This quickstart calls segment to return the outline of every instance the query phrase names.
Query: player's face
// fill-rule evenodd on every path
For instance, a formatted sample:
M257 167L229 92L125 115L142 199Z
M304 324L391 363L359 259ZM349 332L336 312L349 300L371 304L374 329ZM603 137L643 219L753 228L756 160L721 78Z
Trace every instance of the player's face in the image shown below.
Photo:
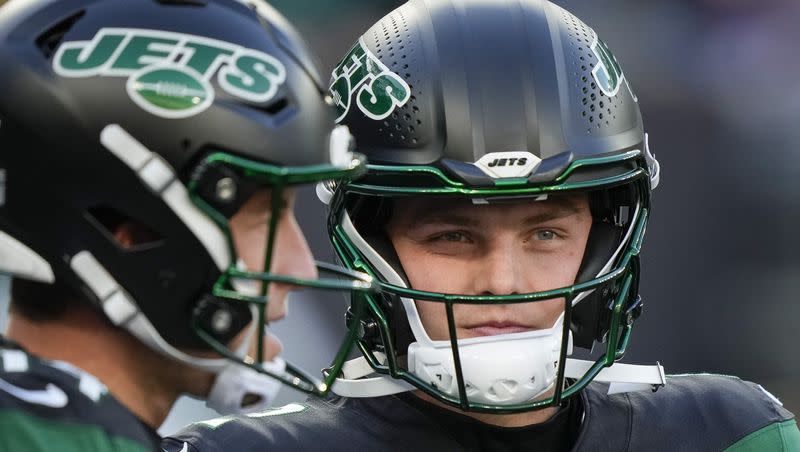
M395 204L392 217L387 230L412 287L419 290L466 295L512 295L555 289L573 284L582 261L592 221L586 195L556 196L544 201L529 200L494 204L474 204L467 200L448 201L422 198L398 199ZM532 303L485 305L455 305L454 310L458 338L462 338L515 333L552 327L563 310L563 298ZM427 334L434 340L449 339L445 306L441 303L417 301L417 307Z
M272 194L270 190L264 189L255 193L230 220L230 228L237 254L242 260L249 271L264 272L264 260L268 237L270 218L272 214ZM303 233L298 224L293 210L296 194L293 189L286 189L284 197L284 207L281 211L272 256L270 272L277 274L286 275L307 279L315 279L317 274L312 255ZM297 287L285 284L270 283L268 293L268 305L266 315L269 322L280 320L287 314L287 294ZM269 361L280 353L280 344L274 336L270 336L267 341L267 347L264 358Z

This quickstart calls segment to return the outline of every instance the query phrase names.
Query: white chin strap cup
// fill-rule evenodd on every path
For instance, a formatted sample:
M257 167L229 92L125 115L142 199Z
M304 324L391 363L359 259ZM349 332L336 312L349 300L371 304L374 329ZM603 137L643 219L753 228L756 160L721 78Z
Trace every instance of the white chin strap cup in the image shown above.
M460 364L467 398L474 403L501 405L513 405L537 399L551 388L556 381L561 341L562 320L558 319L553 328L528 332L466 339L459 342ZM432 341L428 343L414 342L408 348L408 371L450 397L459 397L459 391L456 369L452 349L448 341ZM567 350L568 355L572 353L571 340Z
M397 380L385 375L380 375L368 378L363 378L375 373L364 357L359 357L345 363L342 369L342 377L336 379L331 389L337 395L357 398L385 396L418 389L403 380ZM636 365L617 363L612 366L603 368L593 380L599 382L610 383L608 394L612 394L656 389L666 384L666 379L663 367L658 362L654 365ZM565 365L565 377L576 379L582 377L595 362L591 361L568 358ZM380 359L384 359L381 355L375 354Z
M230 362L226 368L218 374L206 401L206 405L223 415L234 414L243 414L262 411L270 406L274 401L281 387L281 383L273 378L237 363ZM285 370L286 364L282 358L277 357L271 361L262 364L264 368L275 373L281 373Z

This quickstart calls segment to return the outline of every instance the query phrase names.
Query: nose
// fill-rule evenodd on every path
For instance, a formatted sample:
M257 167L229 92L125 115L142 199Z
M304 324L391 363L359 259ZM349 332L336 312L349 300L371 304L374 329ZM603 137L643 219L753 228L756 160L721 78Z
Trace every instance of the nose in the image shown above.
M273 253L273 263L271 273L286 275L302 279L317 279L318 273L310 248L293 212L288 212L282 220L277 231L275 246Z
M524 271L519 254L518 243L503 237L496 237L485 254L481 259L482 263L477 269L473 276L474 286L473 293L484 295L507 295L523 293L527 291L525 287Z

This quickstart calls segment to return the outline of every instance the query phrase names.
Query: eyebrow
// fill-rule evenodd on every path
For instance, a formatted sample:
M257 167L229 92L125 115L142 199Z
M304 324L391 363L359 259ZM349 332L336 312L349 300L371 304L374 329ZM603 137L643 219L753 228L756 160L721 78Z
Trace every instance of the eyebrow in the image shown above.
M418 215L416 219L413 223L417 225L443 224L466 227L473 227L477 226L481 223L468 215L459 214L444 212L433 212L429 211Z
M481 225L481 222L468 214L457 212L462 208L456 208L456 211L444 209L440 206L430 205L418 210L415 214L416 219L413 223L417 225L443 224L455 226L468 227L476 227ZM549 221L560 219L581 213L585 209L566 199L561 199L558 198L548 201L550 207L545 211L527 217L522 221L525 226L540 224Z
M534 225L544 223L550 221L564 218L579 214L584 210L576 205L562 205L551 210L527 217L523 222L524 225Z

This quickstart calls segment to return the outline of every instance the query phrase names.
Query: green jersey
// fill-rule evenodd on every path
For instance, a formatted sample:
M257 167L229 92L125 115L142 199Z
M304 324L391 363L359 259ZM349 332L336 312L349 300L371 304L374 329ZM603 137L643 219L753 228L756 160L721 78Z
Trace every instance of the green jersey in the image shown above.
M504 428L481 423L472 418L422 402L408 403L413 396L390 396L358 399L334 397L324 400L314 399L244 416L229 416L196 423L163 441L162 446L168 452L189 452L332 451L350 452L355 451L563 451L584 452L607 451L800 452L800 435L793 414L781 407L780 403L758 385L732 377L709 375L668 376L667 385L656 392L646 391L608 395L608 384L593 382L559 414L545 423L522 427ZM554 434L562 435L565 441L555 441Z
M95 377L65 362L44 360L32 356L16 345L0 337L0 452L35 452L39 451L78 452L106 451L125 452L138 452L158 450L159 437L156 432L144 424L109 393L104 385Z

